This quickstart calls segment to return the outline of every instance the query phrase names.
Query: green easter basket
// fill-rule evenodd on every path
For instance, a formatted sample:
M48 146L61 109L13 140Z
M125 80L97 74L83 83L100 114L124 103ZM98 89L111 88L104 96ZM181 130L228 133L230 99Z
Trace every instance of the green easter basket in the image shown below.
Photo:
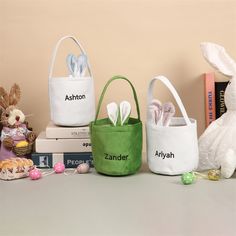
M128 175L136 173L139 169L141 165L142 161L142 123L140 119L140 113L138 101L137 97L136 92L132 84L127 78L120 76L114 76L108 81L103 90L99 100L95 121L90 123L90 130L92 146L92 150L94 165L97 172L108 175L115 176L121 176ZM107 89L111 82L115 80L124 80L128 82L132 88L137 110L138 118L129 118L128 123L122 126L113 126L108 118L102 119L98 119L98 117L103 99Z

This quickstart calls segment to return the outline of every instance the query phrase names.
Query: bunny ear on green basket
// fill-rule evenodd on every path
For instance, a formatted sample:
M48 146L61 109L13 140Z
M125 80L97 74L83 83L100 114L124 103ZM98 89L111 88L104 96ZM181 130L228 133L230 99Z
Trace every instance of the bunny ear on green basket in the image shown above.
M120 124L121 126L124 125L128 124L129 119L131 111L131 107L130 103L126 101L122 101L120 104L119 109L120 113L119 111L120 117L119 115L120 119Z
M108 104L107 107L107 111L108 117L113 125L116 126L120 126L128 124L129 118L131 111L131 107L130 103L126 101L122 101L119 106L114 102Z
M117 125L117 123L119 116L119 112L118 105L114 102L110 103L107 106L107 111L108 117L112 124L115 126Z

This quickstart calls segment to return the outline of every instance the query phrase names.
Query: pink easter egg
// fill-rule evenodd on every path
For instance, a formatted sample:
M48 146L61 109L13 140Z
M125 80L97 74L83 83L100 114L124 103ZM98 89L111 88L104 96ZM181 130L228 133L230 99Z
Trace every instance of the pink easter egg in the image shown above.
M88 173L90 169L90 168L89 164L85 163L81 163L83 164L79 164L77 167L77 172L80 174Z
M35 168L36 169L32 169L29 173L29 177L32 179L30 180L37 180L41 178L42 176L41 171L39 169Z
M55 173L63 173L65 170L65 165L61 162L59 162L54 165L54 169Z

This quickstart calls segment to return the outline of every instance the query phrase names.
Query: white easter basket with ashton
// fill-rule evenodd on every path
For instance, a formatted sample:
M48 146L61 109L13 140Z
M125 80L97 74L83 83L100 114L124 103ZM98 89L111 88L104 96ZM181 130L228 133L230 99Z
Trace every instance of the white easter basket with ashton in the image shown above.
M85 72L79 74L75 73L65 77L52 77L56 57L58 49L61 43L66 39L72 39L79 48L82 53L83 58L87 58L86 54L82 46L76 38L72 36L65 36L60 39L57 43L54 50L53 54L49 74L49 94L51 115L51 119L56 125L69 126L82 126L87 125L94 120L95 116L95 103L94 82L90 66L90 65L87 59L86 63L86 67L88 70L88 76L85 76ZM79 63L78 58L71 54L70 61L72 70L78 70Z
M147 155L148 165L150 170L155 173L169 175L176 175L191 171L197 168L198 162L198 154L197 131L197 124L196 120L189 118L184 107L182 102L178 94L173 86L167 78L163 76L158 76L150 81L148 92L148 108L153 100L153 89L155 81L161 81L170 91L175 99L183 117L172 117L168 126L159 126L153 123L148 110L146 127L147 141Z
M208 62L221 73L231 78L226 88L224 99L228 111L219 118L211 123L205 131L199 138L199 165L198 169L199 171L211 169L216 169L221 168L221 173L223 177L228 178L232 176L236 168L236 64L234 60L228 55L223 47L219 45L212 43L202 43L201 47L203 55Z

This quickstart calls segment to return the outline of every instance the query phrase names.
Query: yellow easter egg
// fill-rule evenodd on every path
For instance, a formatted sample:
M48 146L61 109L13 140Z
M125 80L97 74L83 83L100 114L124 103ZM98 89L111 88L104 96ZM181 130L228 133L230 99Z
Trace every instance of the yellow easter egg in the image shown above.
M208 173L208 179L214 181L218 181L220 178L220 171L218 170L212 169L214 170L210 170Z
M16 144L16 146L17 148L24 147L28 146L28 142L26 141L20 141L20 142Z

